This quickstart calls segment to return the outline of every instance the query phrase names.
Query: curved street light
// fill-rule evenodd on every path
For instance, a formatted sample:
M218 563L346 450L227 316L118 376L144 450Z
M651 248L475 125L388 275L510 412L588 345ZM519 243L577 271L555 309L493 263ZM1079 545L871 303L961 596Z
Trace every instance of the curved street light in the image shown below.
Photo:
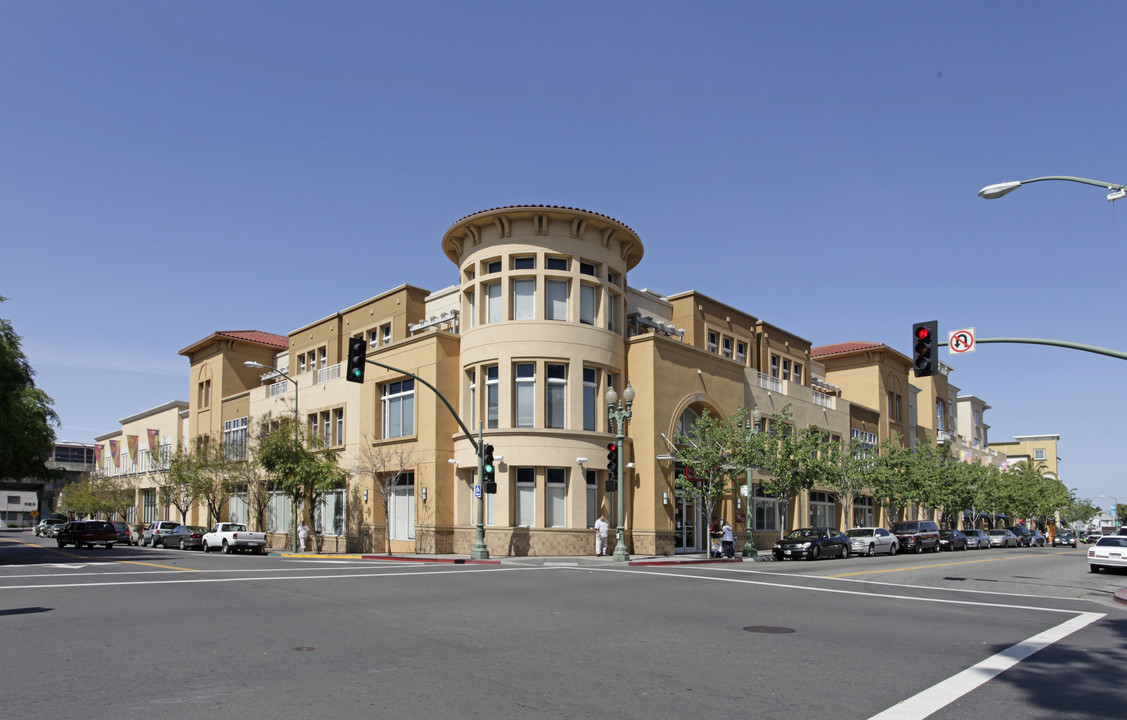
M984 187L977 194L984 199L994 199L1002 197L1023 185L1035 182L1051 180L1074 182L1106 188L1109 192L1107 197L1108 201L1113 201L1127 197L1127 186L1120 184L1070 176L1046 176L1026 180L1002 182Z

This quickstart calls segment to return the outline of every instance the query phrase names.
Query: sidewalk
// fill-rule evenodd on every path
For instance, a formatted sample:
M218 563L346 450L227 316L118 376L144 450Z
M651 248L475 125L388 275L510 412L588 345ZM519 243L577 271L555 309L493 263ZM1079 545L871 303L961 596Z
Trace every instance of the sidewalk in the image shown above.
M472 559L464 555L442 554L437 555L408 553L402 554L318 553L294 553L287 550L275 549L268 552L274 557L327 560L358 560L481 565L548 566L611 566L623 564L609 556L492 556L485 560ZM629 561L624 564L631 566L651 566L697 564L712 564L774 561L770 553L761 553L757 558L710 558L706 552L671 556L631 556Z

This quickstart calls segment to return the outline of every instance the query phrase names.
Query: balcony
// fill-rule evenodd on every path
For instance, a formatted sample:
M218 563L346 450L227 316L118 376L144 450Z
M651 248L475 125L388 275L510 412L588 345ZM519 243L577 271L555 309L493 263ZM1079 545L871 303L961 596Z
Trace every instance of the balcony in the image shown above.
M283 395L289 392L289 381L283 381L281 382L273 383L268 386L268 397L272 398Z
M761 372L757 372L757 382L758 386L767 390L775 392L783 392L783 383L781 379L770 376Z
M317 370L315 384L320 384L339 378L341 375L341 364L337 362L337 364Z
M823 392L816 389L812 388L812 402L816 405L832 409L834 408L834 403L835 395Z

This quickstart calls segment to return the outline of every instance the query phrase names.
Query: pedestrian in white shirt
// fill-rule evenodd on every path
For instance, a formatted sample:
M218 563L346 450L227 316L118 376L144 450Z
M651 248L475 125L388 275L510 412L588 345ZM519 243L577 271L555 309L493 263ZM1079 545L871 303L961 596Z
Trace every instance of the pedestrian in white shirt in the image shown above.
M604 515L600 514L594 524L594 528L596 533L596 556L604 556L607 554L609 526Z

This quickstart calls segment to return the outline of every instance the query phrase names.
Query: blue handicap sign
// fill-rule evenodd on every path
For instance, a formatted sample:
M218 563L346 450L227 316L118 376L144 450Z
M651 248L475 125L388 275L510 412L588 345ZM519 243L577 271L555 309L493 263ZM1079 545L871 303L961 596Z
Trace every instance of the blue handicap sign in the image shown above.
M475 484L474 489L474 494L476 498L482 498L482 486L479 484Z

